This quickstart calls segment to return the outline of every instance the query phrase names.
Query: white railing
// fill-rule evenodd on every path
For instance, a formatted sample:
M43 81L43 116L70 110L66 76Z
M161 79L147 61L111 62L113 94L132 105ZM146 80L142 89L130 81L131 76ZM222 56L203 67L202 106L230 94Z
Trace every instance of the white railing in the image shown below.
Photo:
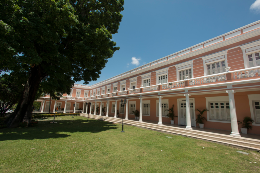
M119 90L118 95L127 95L127 91L120 91Z
M150 91L158 90L158 86L155 85L153 86L144 87L143 89L143 92Z
M173 88L184 87L185 85L185 81L184 80L180 80L182 81L170 82L162 84L162 89L169 89Z
M201 77L193 78L189 79L189 85L196 85L205 84L217 82L226 81L226 76L227 72L223 73L222 73L211 75Z
M134 89L130 89L129 91L129 95L130 94L140 93L140 89L138 88Z
M101 98L101 95L97 95L97 98Z
M116 93L112 93L112 96L116 96Z
M248 78L253 77L260 76L260 66L256 67L254 67L246 69L238 70L231 72L233 75L233 79L237 79Z

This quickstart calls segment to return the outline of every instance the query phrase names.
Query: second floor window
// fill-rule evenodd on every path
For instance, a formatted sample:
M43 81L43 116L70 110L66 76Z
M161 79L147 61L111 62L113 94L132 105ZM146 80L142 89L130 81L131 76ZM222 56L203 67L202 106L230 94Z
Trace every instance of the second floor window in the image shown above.
M114 87L113 90L113 92L117 92L117 87Z
M184 80L188 78L192 78L192 70L191 69L187 69L185 70L179 71L179 80Z
M100 91L99 92L98 90L97 95L100 95Z
M76 91L76 97L80 97L81 91Z
M121 91L125 91L125 85L121 85Z
M88 97L88 92L86 91L85 90L84 97Z
M222 73L226 71L226 69L225 60L217 62L216 62L209 64L207 64L207 75L217 74L218 73Z
M250 67L260 66L260 53L255 53L247 55L249 66Z
M167 83L168 79L167 81L167 75L160 75L162 76L158 76L158 84Z
M105 94L105 89L102 89L102 94Z
M107 89L107 93L110 93L110 89L111 88Z
M144 80L143 81L143 87L150 86L150 79L146 79Z

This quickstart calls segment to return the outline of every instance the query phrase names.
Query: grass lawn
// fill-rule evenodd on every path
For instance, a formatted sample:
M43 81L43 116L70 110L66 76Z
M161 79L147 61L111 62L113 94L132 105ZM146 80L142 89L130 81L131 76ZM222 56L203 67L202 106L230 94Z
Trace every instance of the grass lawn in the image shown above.
M0 172L65 172L260 172L260 154L255 151L238 149L215 143L208 142L200 140L148 130L131 126L125 126L125 133L121 133L121 125L114 124L102 121L94 120L87 121L87 118L78 116L73 118L69 116L55 118L59 124L50 124L51 118L40 121L36 127L8 129L0 129ZM240 150L250 154L246 155L236 152Z

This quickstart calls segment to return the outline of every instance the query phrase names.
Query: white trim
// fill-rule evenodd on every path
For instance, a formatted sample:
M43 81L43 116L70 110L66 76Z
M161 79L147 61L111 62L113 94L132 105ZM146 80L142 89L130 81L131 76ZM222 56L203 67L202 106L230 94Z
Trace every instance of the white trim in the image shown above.
M169 109L169 99L161 99L161 102L162 104L168 104L168 109ZM156 100L156 117L159 117L159 110L158 110L158 114L157 114L157 102L159 104L159 99L158 100ZM165 118L169 118L165 116L161 116ZM158 108L159 109L159 108Z
M129 103L128 110L129 108L129 113L130 115L134 115L131 111L130 113L131 106L130 108L130 104L135 104L135 111L136 109L136 101L129 101L128 105Z
M150 116L151 114L151 107L150 100L142 100L142 108L144 104L150 104L150 108L149 113L148 115L142 114L142 116ZM142 110L144 109L143 107Z
M115 112L112 112L113 108L113 103L115 106L116 102L111 102L111 113L115 113L116 111L115 109Z
M251 117L254 121L252 124L254 126L260 126L260 124L256 124L255 121L255 120L253 108L252 102L255 101L259 101L260 99L260 94L248 94L249 103L250 109Z
M206 99L206 109L209 110L209 102L221 102L221 101L225 102L229 102L229 96L217 96L215 97L205 97ZM210 120L209 117L209 113L211 112L207 111L207 121L212 122L228 123L232 124L231 123L231 121L226 121Z
M186 98L179 98L177 99L177 103L178 117L178 125L182 124L180 122L180 116L179 118L180 114L180 106L181 102L185 100L186 102ZM196 128L196 118L195 103L195 98L189 98L190 103L193 103L193 110L195 118L194 116L194 122L193 122L195 125ZM187 124L186 120L185 118L186 126Z

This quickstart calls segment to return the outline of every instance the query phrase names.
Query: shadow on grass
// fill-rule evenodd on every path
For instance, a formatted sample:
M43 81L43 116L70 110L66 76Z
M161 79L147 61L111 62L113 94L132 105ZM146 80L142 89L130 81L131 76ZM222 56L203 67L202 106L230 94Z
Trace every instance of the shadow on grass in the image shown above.
M96 120L88 120L77 119L73 120L56 120L57 123L53 124L51 124L52 120L43 121L39 121L38 125L34 127L22 128L8 128L0 129L0 141L11 140L22 140L20 139L29 140L38 139L59 138L63 138L71 136L70 133L81 132L100 133L98 132L106 131L112 129L117 129L117 126L114 124L109 122Z

